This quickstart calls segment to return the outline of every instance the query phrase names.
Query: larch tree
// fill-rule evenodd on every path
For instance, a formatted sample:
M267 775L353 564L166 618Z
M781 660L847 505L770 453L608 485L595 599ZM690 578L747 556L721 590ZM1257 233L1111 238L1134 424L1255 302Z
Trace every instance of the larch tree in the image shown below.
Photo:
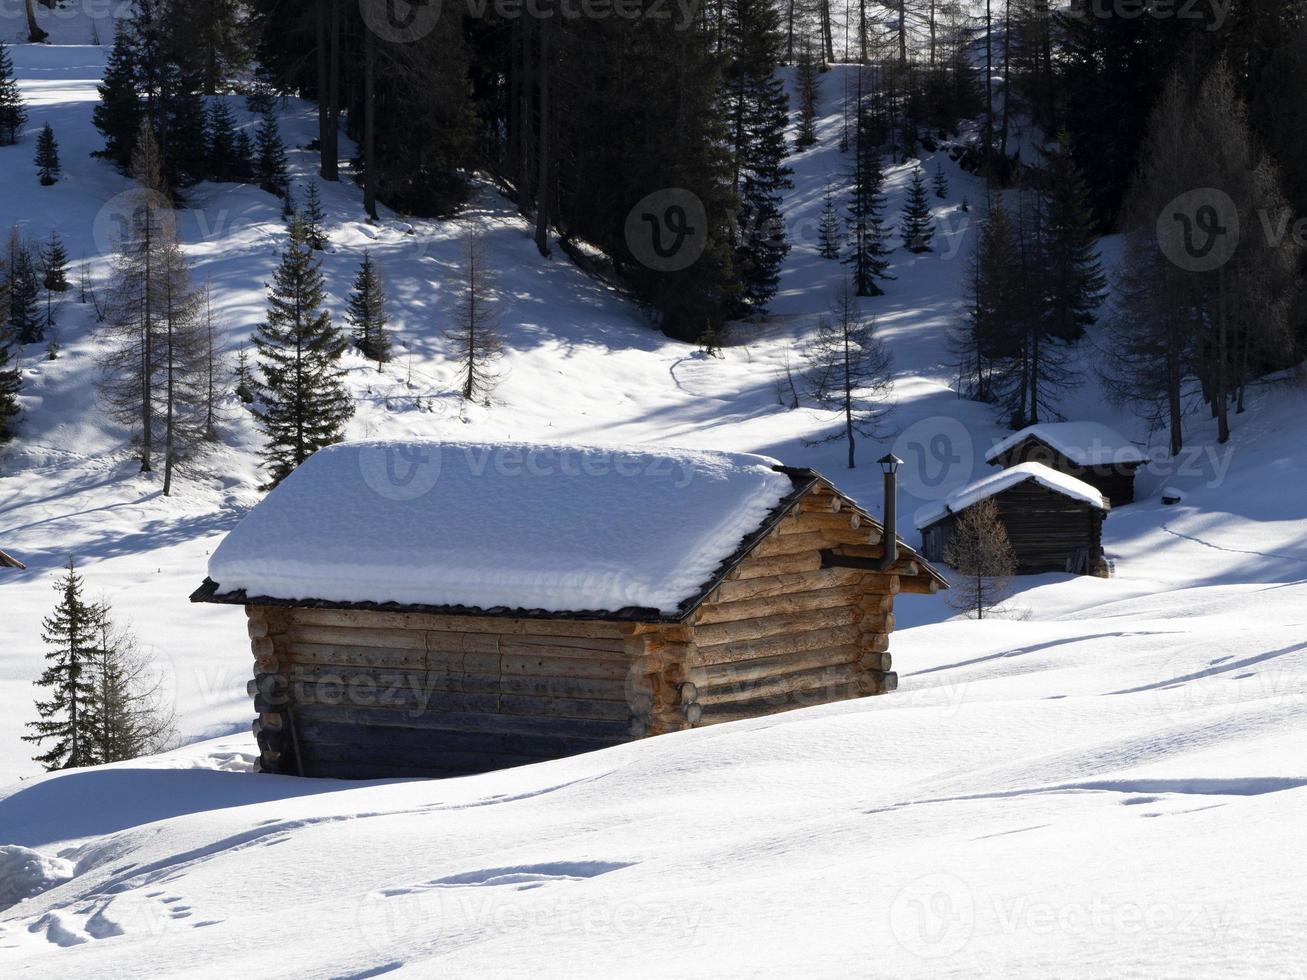
M251 338L258 356L257 406L253 410L267 441L262 454L269 474L268 489L278 484L317 449L342 441L344 425L355 412L339 361L347 346L346 338L332 324L329 312L324 308L325 288L320 261L315 257L302 223L296 223L268 291L269 306L266 318Z
M90 682L87 694L91 711L90 746L96 764L128 761L166 749L175 732L175 712L166 700L164 678L150 657L143 652L129 629L114 625L109 607L103 602L97 607L98 619L87 661Z
M485 401L499 380L497 365L504 353L504 344L498 329L500 311L493 290L493 285L484 244L478 232L472 229L467 234L465 251L466 263L458 288L459 292L454 325L448 334L451 361L458 366L461 396L466 400Z
M37 169L39 181L42 186L51 186L59 180L61 173L61 166L58 151L58 145L52 128L47 121L38 136L34 161Z
M990 497L977 502L957 515L944 555L945 561L959 572L960 578L951 583L949 602L955 608L981 619L1009 594L1010 578L1016 571L1017 560L995 501Z
M818 105L820 86L819 66L813 54L810 41L805 40L796 63L795 76L799 105L795 142L798 149L814 145L817 141L816 125L818 116Z
M860 296L878 296L884 293L881 282L894 278L888 273L889 251L884 220L885 197L882 192L884 178L881 166L881 148L875 141L870 113L865 110L859 110L854 149L853 183L848 213L849 254L843 260L850 268L856 293Z
M816 406L837 413L841 423L839 430L813 444L844 440L847 445L848 469L856 468L856 437L877 438L882 435L882 423L891 410L888 400L893 388L892 354L876 334L876 319L862 316L852 283L843 282L837 289L829 315L819 319L814 336L803 347L803 356L806 366L804 377L806 392Z
M346 319L351 328L353 341L358 350L369 359L377 362L378 368L391 358L390 342L387 330L386 295L375 263L372 259L369 251L365 249L362 261L353 283L353 288L347 300Z
M36 702L38 720L27 723L32 734L22 736L24 740L45 747L45 751L33 759L50 771L94 764L97 760L94 751L96 720L94 709L92 660L103 617L102 609L84 599L82 577L77 573L74 559L69 558L67 573L54 584L61 598L53 612L44 619L42 638L48 648L45 670L35 684L47 691L47 698Z

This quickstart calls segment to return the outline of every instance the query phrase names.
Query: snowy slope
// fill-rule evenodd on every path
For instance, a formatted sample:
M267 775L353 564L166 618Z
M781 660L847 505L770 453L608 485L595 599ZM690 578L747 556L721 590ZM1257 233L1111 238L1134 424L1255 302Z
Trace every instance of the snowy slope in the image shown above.
M0 545L29 562L27 572L0 572L0 769L0 799L0 894L33 896L0 913L0 973L39 977L269 974L313 976L630 973L1084 976L1306 975L1299 950L1307 851L1307 656L1302 611L1307 595L1307 466L1297 434L1307 398L1293 389L1261 389L1224 448L1196 426L1187 455L1142 470L1136 504L1113 511L1103 529L1114 578L1024 577L1004 619L956 621L940 596L900 596L892 648L901 680L896 694L648 741L569 760L459 780L364 785L249 776L248 644L239 610L186 603L219 540L258 499L257 433L235 409L226 441L169 499L130 462L124 434L95 411L92 316L72 298L60 313L61 360L28 348L21 438L0 452ZM323 185L335 250L325 258L336 316L364 246L378 259L393 299L400 357L382 373L351 354L350 385L359 405L350 438L518 439L676 445L756 453L822 470L876 513L881 474L871 461L890 448L904 458L902 515L990 472L983 455L1003 435L989 407L956 399L945 344L970 243L961 197L981 198L970 178L945 161L952 194L936 208L951 229L934 255L897 254L888 296L868 302L896 356L894 433L859 448L859 469L843 470L841 445L805 446L836 424L821 412L781 407L776 386L843 269L815 255L815 226L827 180L848 168L837 152L839 68L823 76L822 143L798 155L786 210L795 243L771 319L747 328L719 360L661 337L615 292L534 249L527 226L488 188L460 223L365 221L351 185ZM22 742L56 569L75 552L93 594L104 593L169 667L186 748L128 765L40 778ZM15 218L37 239L53 225L104 286L106 206L128 183L88 153L99 145L89 117L106 47L18 46L13 52L32 115L22 144L0 150L0 228ZM190 193L181 231L199 278L212 282L230 348L250 334L284 234L275 200L250 188L205 184ZM490 407L459 405L443 336L466 223L485 228L506 309L507 374ZM60 139L67 177L55 188L39 189L30 163L35 132L48 118ZM1148 435L1088 386L1067 400L1068 415L1105 423L1142 445ZM304 146L316 131L312 106L291 100L279 110L287 142ZM900 206L910 167L888 168L891 216ZM299 180L312 179L312 154L291 151ZM1163 507L1160 486L1182 489L1183 504Z

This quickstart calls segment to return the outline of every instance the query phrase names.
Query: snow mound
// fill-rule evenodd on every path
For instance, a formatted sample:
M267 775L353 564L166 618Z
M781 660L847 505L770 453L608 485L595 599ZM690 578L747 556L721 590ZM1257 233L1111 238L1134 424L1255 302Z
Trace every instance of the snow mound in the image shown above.
M1027 462L1009 468L959 489L943 501L930 504L918 510L914 516L915 526L921 530L950 513L955 513L1011 487L1031 479L1050 489L1105 511L1109 509L1107 501L1098 490L1085 482L1036 462Z
M0 845L0 909L7 908L69 880L74 876L74 866L69 862L59 858L49 857L29 848L17 845Z
M1031 425L1016 432L996 444L986 456L987 462L994 462L996 458L1032 436L1048 445L1079 466L1095 466L1149 463L1150 459L1134 445L1118 432L1098 422L1062 422Z
M248 595L287 599L577 611L643 607L670 613L697 591L794 487L788 476L774 470L775 461L762 456L672 449L636 450L581 446L425 441L401 442L376 441L336 445L314 454L236 526L210 558L209 575L223 593L243 589Z

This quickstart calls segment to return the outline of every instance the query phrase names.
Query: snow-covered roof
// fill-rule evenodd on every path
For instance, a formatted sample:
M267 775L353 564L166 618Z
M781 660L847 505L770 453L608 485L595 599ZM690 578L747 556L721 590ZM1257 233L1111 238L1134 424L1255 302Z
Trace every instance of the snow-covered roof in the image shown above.
M764 456L678 449L623 449L589 446L414 441L342 443L316 452L263 500L227 535L209 560L208 573L218 592L276 599L573 612L644 608L670 614L699 591L796 486Z
M1029 438L1035 438L1059 452L1073 463L1080 466L1098 466L1144 464L1150 461L1141 450L1119 433L1103 424L1095 422L1062 422L1031 425L1016 432L996 444L985 457L991 464L1000 456Z
M917 510L914 516L915 527L922 529L936 522L951 513L956 513L982 500L1031 479L1052 490L1105 511L1109 509L1107 501L1101 492L1083 481L1037 462L1026 462L1000 471L956 491L944 500L931 503Z

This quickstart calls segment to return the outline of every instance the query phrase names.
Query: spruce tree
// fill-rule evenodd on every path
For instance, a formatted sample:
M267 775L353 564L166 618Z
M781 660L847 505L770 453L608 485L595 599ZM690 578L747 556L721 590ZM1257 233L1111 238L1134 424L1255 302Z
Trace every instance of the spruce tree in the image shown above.
M296 223L269 290L269 311L252 339L258 354L261 379L255 384L261 405L253 411L268 441L262 455L270 476L268 487L275 486L317 449L341 441L344 426L354 411L339 362L347 342L332 324L329 313L323 308L325 285L319 260L314 257L304 224Z
M105 148L97 154L110 160L125 172L130 165L136 138L142 116L141 102L137 92L137 61L127 20L121 19L116 22L114 42L101 83L97 86L100 100L93 110L93 123L105 139Z
M235 374L235 383L234 392L242 403L248 405L253 403L255 399L254 389L255 385L249 369L247 349L242 345L238 350Z
M391 359L390 342L386 329L387 319L385 308L386 296L374 262L365 249L360 268L353 282L353 289L347 300L346 320L350 324L355 345L368 359L378 362L378 366Z
M12 145L17 142L20 131L27 118L25 105L14 74L11 57L5 44L0 40L0 146Z
M818 252L824 259L839 259L842 242L841 223L836 209L832 187L828 185L824 197L823 208L818 227Z
M914 165L907 197L901 214L900 233L905 248L914 253L920 254L932 250L931 243L934 232L924 175L919 165Z
M11 232L8 251L9 255L7 279L8 297L7 323L14 342L21 345L39 342L44 338L38 305L39 299L39 280L31 252L15 227Z
M452 360L460 366L462 397L466 400L486 401L500 378L495 366L503 355L504 346L498 330L500 312L493 295L490 271L483 241L475 230L469 230L466 241L467 263L460 283L454 325L448 334Z
M325 216L316 179L309 178L304 205L298 216L303 239L312 250L324 251L329 240L324 228Z
M256 135L254 170L254 178L262 189L279 196L288 195L287 155L276 118L270 111L264 114Z
M46 751L33 759L50 771L94 764L99 761L94 752L96 719L93 709L94 692L91 665L103 615L102 608L83 600L83 579L77 574L74 560L70 557L66 574L54 585L61 598L52 614L43 621L42 639L50 649L46 655L47 666L36 684L48 691L48 699L35 702L39 720L27 723L33 734L22 736L25 741L38 744L51 742Z
M942 165L942 161L937 161L937 165L932 180L935 196L940 199L946 199L949 191L949 187L946 175Z
M781 207L782 191L793 186L790 169L783 164L786 151L784 132L788 122L788 98L776 70L780 60L781 37L778 9L767 0L732 0L728 15L728 41L732 58L726 77L727 107L735 165L735 185L741 203L737 218L736 269L741 280L736 313L762 313L778 288L781 266L789 250Z
M48 241L41 247L41 275L44 288L53 292L65 292L69 287L67 276L68 255L57 230L52 229Z
M1041 272L1041 306L1044 330L1050 337L1067 342L1077 341L1094 322L1105 293L1106 280L1100 264L1086 190L1069 148L1069 137L1063 132L1057 146L1045 151L1040 175L1042 203L1044 214L1039 268Z
M805 41L796 64L795 80L799 102L799 112L795 142L798 149L813 145L817 142L816 123L818 112L817 105L819 94L819 67L812 53L810 41Z
M889 252L883 214L886 202L882 192L884 178L881 166L881 150L872 137L873 121L869 112L860 111L856 136L853 183L848 219L850 253L842 260L850 266L854 288L859 296L878 296L884 293L879 283L894 278L887 273Z
M40 184L44 186L51 186L57 182L61 174L61 167L58 152L58 147L52 127L47 121L38 137L35 162L38 172Z
M235 144L235 162L234 179L241 183L249 183L254 179L255 151L253 142L248 132L244 128L236 131Z
M235 182L241 168L236 141L236 130L234 117L225 100L220 98L210 104L206 115L207 175L209 179L219 182Z
M0 444L8 441L15 433L15 426L20 410L17 398L21 388L22 379L15 354L11 349L9 334L5 321L0 318ZM8 280L0 280L0 313L7 309L8 291Z

